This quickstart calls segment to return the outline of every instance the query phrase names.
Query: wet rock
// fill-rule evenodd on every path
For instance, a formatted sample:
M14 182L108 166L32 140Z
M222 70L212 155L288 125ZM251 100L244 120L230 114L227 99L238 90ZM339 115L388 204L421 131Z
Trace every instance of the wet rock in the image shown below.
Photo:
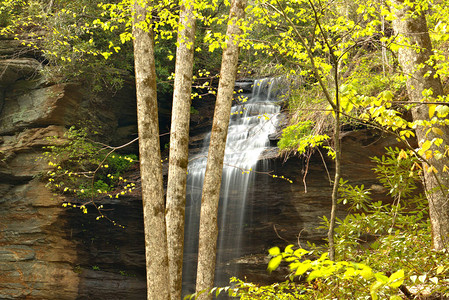
M235 90L242 93L251 93L253 89L254 81L255 80L247 79L242 79L235 82L235 86L234 90Z
M269 135L269 138L271 145L275 147L276 146L278 141L281 139L283 130L287 125L288 127L288 118L286 113L282 113L282 112L276 117L278 118L277 121L276 131L272 134Z

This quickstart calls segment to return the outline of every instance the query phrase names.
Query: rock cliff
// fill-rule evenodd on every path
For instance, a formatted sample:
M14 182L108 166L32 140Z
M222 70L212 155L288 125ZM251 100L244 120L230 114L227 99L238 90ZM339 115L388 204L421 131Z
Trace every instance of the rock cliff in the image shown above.
M19 41L7 38L0 40L0 299L138 299L145 294L143 246L139 199L115 207L116 211L123 212L119 219L130 225L126 231L121 231L108 224L92 221L90 216L84 217L60 205L65 200L61 196L53 195L46 187L40 176L49 169L46 161L41 158L44 146L50 145L49 137L61 136L68 126L88 122L99 130L104 142L118 144L136 135L135 99L132 83L114 95L91 95L88 90L74 84L58 84L47 82L40 72L43 66L35 55L22 46ZM129 211L136 212L130 216Z
M141 196L137 190L115 202L103 202L111 218L126 227L121 229L104 220L97 221L94 210L86 215L76 209L62 208L61 202L68 200L50 192L39 177L50 168L41 157L42 147L50 144L48 137L61 136L68 126L87 122L99 129L103 142L118 145L136 136L135 102L132 80L123 89L114 95L93 95L79 85L49 83L39 72L43 67L37 57L25 51L17 40L0 39L0 299L146 299L145 268ZM267 251L272 246L293 243L308 241L320 242L324 235L324 231L318 229L320 217L329 213L331 188L327 172L332 173L332 162L317 152L311 158L307 169L303 159L294 157L287 160L267 153L269 168L273 173L293 180L293 184L261 174L257 177L246 215L245 238L242 258L220 267L226 269L229 265L238 264L242 266L239 276L262 283L267 283L280 277L271 277L266 273ZM343 177L354 184L374 185L378 182L371 170L370 156L381 154L385 145L395 145L396 140L366 130L345 134L342 141L344 149ZM213 101L205 101L194 106L200 112L192 116L191 152L196 152L211 124ZM138 169L129 175L139 184ZM339 216L345 215L344 207L340 207ZM385 196L380 193L375 195L379 200ZM307 194L303 183L307 184Z

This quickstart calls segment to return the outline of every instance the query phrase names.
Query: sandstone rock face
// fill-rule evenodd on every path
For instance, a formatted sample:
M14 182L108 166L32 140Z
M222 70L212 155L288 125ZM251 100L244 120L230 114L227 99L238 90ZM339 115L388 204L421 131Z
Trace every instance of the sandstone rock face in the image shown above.
M10 185L7 191L2 197L0 204L0 269L0 299L7 299L54 299L75 299L78 292L78 285L79 279L73 271L71 267L78 257L71 241L67 239L64 230L55 226L58 216L62 213L59 199L51 194L39 180L32 180L18 185Z
M18 95L17 91L12 91L5 97L5 101L2 113L3 117L0 122L1 134L17 132L19 130L31 127L40 127L52 125L57 125L74 124L77 120L81 97L74 91L74 87L70 87L66 85L55 85L36 89Z
M136 197L129 203L114 206L114 217L128 227L121 231L108 222L95 222L96 212L84 216L81 211L64 209L61 205L64 201L72 200L53 194L39 177L50 168L42 157L43 147L56 142L49 137L62 136L67 127L80 123L96 127L105 142L117 145L136 136L135 100L132 84L113 95L92 95L81 87L73 84L54 84L47 82L40 74L42 67L39 61L16 40L1 39L0 44L0 299L145 299L145 267L140 197Z
M19 79L29 79L33 77L38 76L39 71L42 69L41 65L36 59L32 58L19 58L17 59L7 59L0 61L0 67L2 71L2 85L4 86L11 85Z

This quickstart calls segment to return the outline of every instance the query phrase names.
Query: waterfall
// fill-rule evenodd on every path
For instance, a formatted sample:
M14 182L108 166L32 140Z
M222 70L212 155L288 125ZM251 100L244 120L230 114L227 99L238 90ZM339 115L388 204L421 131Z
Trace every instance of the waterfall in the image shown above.
M250 170L256 171L256 167L260 154L270 146L268 135L275 131L277 119L280 108L277 104L280 94L281 78L265 78L254 81L251 93L244 93L238 94L232 107L224 160L223 173L218 216L219 231L215 280L215 286L224 286L229 284L229 278L236 275L237 268L223 268L241 255L243 239L242 235L245 224L244 220L247 198L255 186L254 175ZM183 288L185 294L194 292L196 272L196 257L198 246L198 236L202 188L206 165L210 133L205 140L201 153L190 159L188 170L186 210L185 245L183 275ZM231 274L225 273L223 269L231 270Z

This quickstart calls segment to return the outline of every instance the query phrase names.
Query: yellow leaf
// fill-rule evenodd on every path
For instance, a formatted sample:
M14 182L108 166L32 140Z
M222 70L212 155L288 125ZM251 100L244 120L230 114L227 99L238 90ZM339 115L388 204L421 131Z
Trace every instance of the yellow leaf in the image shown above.
M367 280L371 279L374 275L371 268L367 267L365 268L364 268L360 271L360 275L365 279Z
M406 152L402 149L401 150L398 156L397 160L400 161L402 159L407 159L408 156Z
M297 267L295 274L297 276L299 276L303 274L311 268L311 264L310 261L306 261L304 262L299 264Z
M438 172L434 166L430 166L427 171L429 173L434 172L436 175Z
M332 112L333 114L333 110L331 105L329 104L326 108L326 113L324 114L328 115Z
M432 145L432 142L428 140L426 140L422 145L420 151L422 153L423 153L429 149Z
M436 127L432 127L432 132L436 133L434 134L442 135L444 134L442 130L441 129Z
M269 254L272 256L276 256L280 254L281 254L280 249L278 247L274 247L269 249Z
M430 104L429 107L429 118L430 120L433 116L435 112L436 106L435 104Z
M268 264L267 270L270 272L276 269L280 264L282 260L282 256L280 255L279 255L270 260Z
M402 285L402 284L404 280L404 272L403 270L399 270L393 274L388 278L388 285L393 288L397 288Z

